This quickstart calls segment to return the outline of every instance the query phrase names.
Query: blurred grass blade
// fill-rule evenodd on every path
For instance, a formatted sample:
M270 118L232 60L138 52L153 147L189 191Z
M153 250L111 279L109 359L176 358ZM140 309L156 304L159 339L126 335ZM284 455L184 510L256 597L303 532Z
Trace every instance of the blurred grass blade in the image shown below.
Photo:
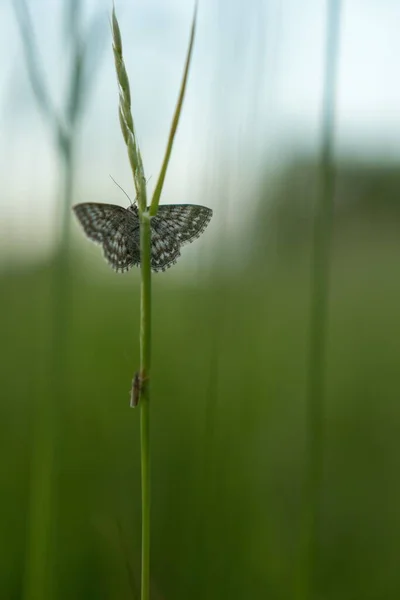
M66 114L68 127L72 128L75 124L81 112L83 88L82 81L85 58L85 50L83 45L77 37L76 42L73 52L72 66L71 69L69 89L69 96L66 109Z
M44 116L50 121L57 121L57 116L50 97L42 70L40 68L40 62L34 32L32 20L25 0L16 0L12 3L20 33L26 65L31 86L39 107Z
M75 45L75 40L80 36L80 26L82 22L83 4L82 0L64 0L63 15L63 20L62 18L65 40L67 44Z
M305 470L302 542L302 554L300 558L299 580L296 581L297 591L295 597L301 600L311 600L320 596L317 589L319 545L318 541L320 512L321 508L325 446L324 415L328 321L329 283L330 278L334 199L335 172L334 163L334 139L337 69L339 49L341 0L330 0L327 6L327 13L324 88L322 107L322 125L320 167L321 188L316 208L312 257L310 333L308 368L306 463Z
M55 553L53 537L55 514L54 494L57 438L55 434L59 420L58 408L65 405L68 397L69 351L68 347L69 327L71 317L70 304L70 248L71 228L70 211L74 190L76 160L76 126L84 105L83 71L86 56L85 49L80 37L81 25L81 0L69 0L69 13L64 13L64 17L69 21L66 26L70 31L69 55L71 59L66 104L60 112L56 110L43 71L34 33L33 24L26 0L16 0L13 4L20 35L29 78L35 99L53 135L54 148L58 155L60 171L60 199L56 227L61 223L60 232L49 294L50 335L48 351L47 393L42 394L36 406L32 427L33 431L27 531L27 540L23 594L25 600L46 600L53 596L52 589L53 568L52 558Z
M196 3L193 18L190 38L183 77L181 85L180 91L172 123L167 146L161 170L154 193L152 198L150 210L150 215L154 216L157 212L160 198L167 170L175 135L179 121L184 98L191 59L196 27L197 13L198 4Z

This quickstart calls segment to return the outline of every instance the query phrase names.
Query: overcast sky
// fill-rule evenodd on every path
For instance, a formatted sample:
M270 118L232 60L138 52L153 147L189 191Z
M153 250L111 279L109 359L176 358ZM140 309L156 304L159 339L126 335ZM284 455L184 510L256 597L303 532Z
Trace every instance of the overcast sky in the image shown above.
M198 28L188 92L166 183L164 202L205 202L201 196L208 193L210 205L221 187L229 195L232 220L240 210L239 200L265 164L280 161L302 147L316 151L319 141L326 18L326 2L319 0L200 0ZM336 139L338 151L397 160L400 154L400 2L396 0L343 0L338 86ZM45 248L51 245L58 172L52 137L33 100L23 59L18 29L10 0L0 0L0 118L1 236ZM193 6L189 0L118 0L116 5L122 31L126 61L131 82L134 115L151 188L155 185L181 77ZM85 115L80 140L76 201L97 200L126 204L126 200L110 180L109 173L132 194L131 178L117 119L117 93L110 42L109 1L89 0L83 3L87 27L96 16L96 34L100 65ZM27 0L33 17L43 70L54 101L63 102L67 48L62 28L62 0ZM230 173L228 186L221 180L226 174Z

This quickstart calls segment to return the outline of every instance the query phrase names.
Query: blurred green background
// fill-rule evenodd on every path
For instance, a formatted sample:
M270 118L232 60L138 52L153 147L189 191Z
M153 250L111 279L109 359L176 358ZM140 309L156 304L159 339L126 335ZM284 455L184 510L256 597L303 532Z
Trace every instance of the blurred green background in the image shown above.
M176 267L153 277L153 356L151 426L152 460L152 582L154 599L293 599L298 569L302 562L302 489L305 471L306 405L310 326L310 288L312 223L320 179L318 155L319 94L315 92L314 128L302 146L296 137L284 143L271 129L274 116L264 82L278 87L271 48L278 47L295 8L290 2L279 15L280 36L271 41L273 1L246 12L242 3L234 2L226 24L227 5L220 1L216 10L206 1L202 13L187 107L166 187L166 201L204 203L214 208L214 220L198 242L186 250ZM10 7L1 9L12 24L14 57L7 75L17 74L14 88L4 85L2 163L0 299L1 360L0 447L0 598L40 598L35 562L44 551L46 597L61 599L121 599L138 597L140 565L140 498L139 411L129 408L129 388L139 362L139 270L118 276L102 261L101 250L84 241L74 221L71 235L55 209L62 203L64 163L59 141L53 144L29 88L17 22ZM398 599L400 591L400 434L400 278L399 134L396 150L370 133L368 153L361 137L344 129L338 145L333 242L330 281L322 495L319 510L315 597L326 600ZM157 2L129 6L121 1L120 24L129 46L136 43L135 26L144 45L126 53L136 80L145 74L144 90L138 90L138 130L143 116L143 145L155 180L180 76L192 7L171 2L171 14ZM105 4L97 33L99 78L75 131L72 200L126 202L108 180L108 170L130 189L129 170L115 115L117 101ZM163 43L171 54L174 72L168 84L160 134L156 112L165 80L147 71L154 61L163 72ZM48 45L63 49L66 42L42 36L44 3L28 2L46 67ZM57 11L60 25L84 3L59 1ZM226 103L238 83L227 65L238 59L243 94ZM157 56L138 68L133 56L153 48ZM19 87L28 94L23 109L9 106ZM384 23L391 21L397 8L377 10ZM208 108L199 114L196 92L201 89ZM299 23L305 36L317 23L306 20ZM103 108L102 84L109 88L109 103ZM31 121L35 139L20 132ZM47 86L64 98L51 76ZM89 24L98 9L88 2ZM217 64L210 74L207 58ZM171 40L179 30L179 46ZM261 64L264 51L271 63ZM306 17L316 5L308 2Z

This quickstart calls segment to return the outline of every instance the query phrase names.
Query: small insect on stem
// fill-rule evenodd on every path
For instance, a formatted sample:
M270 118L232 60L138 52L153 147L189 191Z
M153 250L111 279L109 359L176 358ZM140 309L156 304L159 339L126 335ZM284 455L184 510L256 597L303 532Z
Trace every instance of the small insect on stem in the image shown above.
M144 376L137 371L134 376L132 381L132 385L130 393L130 406L134 408L138 405L143 388L145 383L148 379L147 377L142 377Z

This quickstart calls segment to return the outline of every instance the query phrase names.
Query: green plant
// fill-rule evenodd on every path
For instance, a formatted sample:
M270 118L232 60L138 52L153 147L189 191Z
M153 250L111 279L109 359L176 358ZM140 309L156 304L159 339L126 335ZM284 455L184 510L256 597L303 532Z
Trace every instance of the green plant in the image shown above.
M73 200L76 169L76 144L82 115L87 105L90 91L93 87L99 53L94 51L96 47L95 40L98 36L97 17L86 29L82 28L81 0L68 0L65 4L63 28L65 32L64 41L69 68L67 76L66 101L60 111L56 105L42 69L33 24L26 0L16 0L12 4L14 9L20 34L27 72L36 103L52 135L53 144L59 160L60 200L54 226L55 231L60 232L55 255L55 267L51 284L50 308L52 327L48 344L49 354L47 380L50 392L42 394L34 408L30 496L25 584L24 593L27 599L44 599L50 595L50 572L49 561L52 554L50 550L51 529L54 518L53 501L53 483L55 444L55 435L58 420L57 409L65 403L68 386L68 363L67 340L70 321L69 277L71 226L70 211ZM84 68L91 58L91 69Z
M150 206L147 205L146 181L142 159L136 137L134 123L131 111L131 98L129 81L124 62L120 30L114 7L112 14L113 49L119 89L119 118L123 137L125 141L137 196L140 224L141 301L140 318L140 370L139 375L140 387L139 391L141 431L141 468L142 490L142 539L141 600L149 600L150 596L150 413L151 323L151 234L150 219L157 214L161 194L184 99L195 34L197 7L196 3L184 72L179 95L171 127L164 159Z

